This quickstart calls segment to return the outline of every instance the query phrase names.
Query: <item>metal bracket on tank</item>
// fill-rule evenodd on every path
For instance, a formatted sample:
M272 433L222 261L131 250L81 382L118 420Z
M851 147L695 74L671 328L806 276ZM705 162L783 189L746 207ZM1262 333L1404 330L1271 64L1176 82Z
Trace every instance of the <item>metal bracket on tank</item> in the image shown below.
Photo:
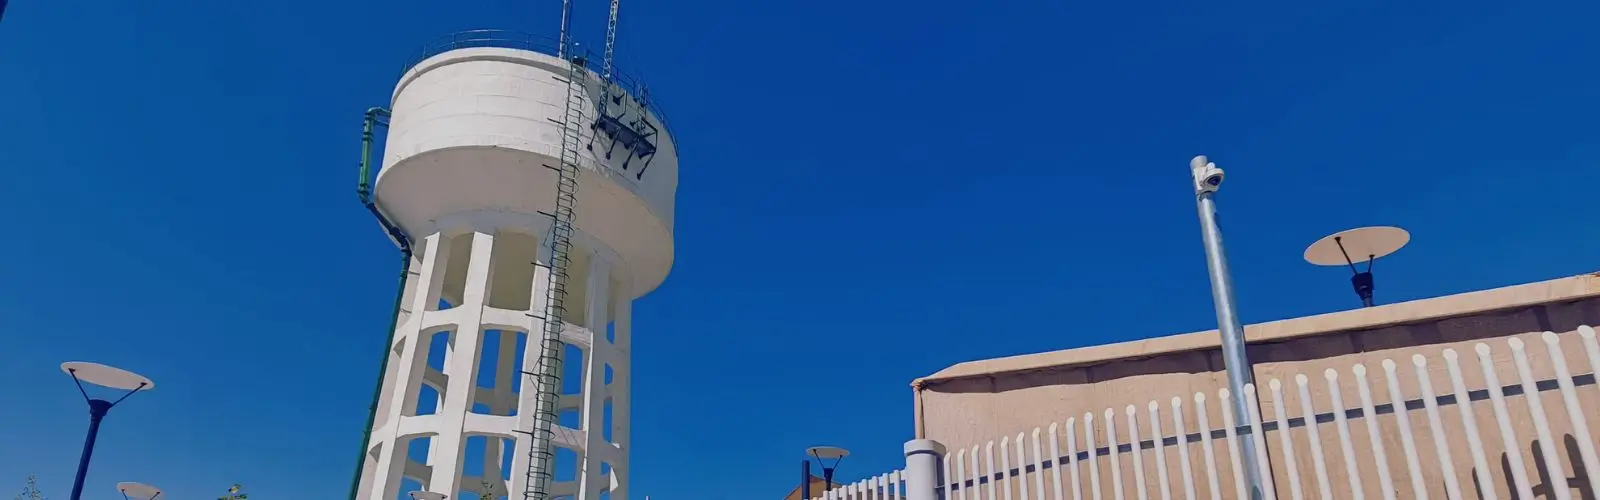
M616 92L612 100L624 110L614 116L609 112L610 106L603 99L597 105L597 117L590 130L604 132L611 140L611 144L607 147L604 158L610 160L616 148L620 144L628 154L620 167L627 172L632 159L636 157L643 159L644 163L636 174L636 180L641 179L650 164L657 149L654 138L659 132L659 128L650 122L644 110L648 97L648 90L642 91L635 119L623 120L628 114L628 106L622 106L624 92ZM598 134L591 134L588 150L593 151L593 141Z

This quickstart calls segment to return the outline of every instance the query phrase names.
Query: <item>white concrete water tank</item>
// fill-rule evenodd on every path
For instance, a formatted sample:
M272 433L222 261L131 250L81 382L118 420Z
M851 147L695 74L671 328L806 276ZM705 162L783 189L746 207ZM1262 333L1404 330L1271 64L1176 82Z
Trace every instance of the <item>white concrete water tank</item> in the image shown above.
M375 193L379 204L389 217L414 237L431 233L455 215L479 212L528 215L549 214L554 208L555 166L560 164L562 123L567 101L567 63L555 56L529 50L498 48L469 48L448 51L425 59L406 72L393 92L392 119ZM604 157L610 141L603 133L581 155L576 228L613 248L633 274L630 290L640 296L659 286L671 268L674 249L672 231L679 164L672 136L656 112L646 111L659 132L655 142L658 148L643 175L638 175L645 162L614 149L610 159ZM595 132L586 124L594 120L594 102L601 94L601 78L591 68L584 100L585 126L581 128L586 146ZM638 109L637 96L622 94L627 108Z
M407 487L462 499L479 492L522 499L536 413L536 365L545 316L551 258L548 242L568 99L569 62L514 40L486 32L450 42L407 69L394 90L388 134L374 191L377 209L408 235L414 252L356 496L362 500L394 500ZM604 93L596 62L578 96L581 111L578 189L562 338L569 348L564 362L580 390L559 395L560 418L552 433L555 446L577 454L566 475L558 462L549 494L584 500L627 499L632 301L660 286L673 264L674 248L672 233L678 163L674 141L662 117L627 79L612 87L607 123L594 106ZM619 123L627 123L631 132L647 132L650 155L638 154L639 133L615 145ZM466 441L487 437L482 456L468 456ZM428 440L428 456L421 460L409 453L416 440ZM464 463L481 459L482 475L466 477Z

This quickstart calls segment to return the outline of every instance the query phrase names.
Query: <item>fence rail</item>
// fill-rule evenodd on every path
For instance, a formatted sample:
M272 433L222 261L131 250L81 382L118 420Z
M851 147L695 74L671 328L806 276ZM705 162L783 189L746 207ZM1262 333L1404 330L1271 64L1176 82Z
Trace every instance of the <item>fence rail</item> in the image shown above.
M1238 448L1252 445L1259 457L1265 499L1463 498L1518 498L1593 499L1600 484L1600 459L1587 420L1600 409L1600 389L1594 373L1600 366L1600 347L1593 328L1582 326L1571 336L1548 332L1477 343L1466 354L1449 348L1400 362L1383 358L1374 370L1358 363L1345 370L1326 369L1317 377L1300 374L1267 380L1264 391L1248 384L1241 396L1222 390L1085 413L985 443L945 451L936 459L918 461L908 449L907 468L824 492L821 500L968 500L1201 499L1250 498ZM1244 396L1251 414L1236 419L1228 400ZM1589 373L1573 375L1568 364L1588 363Z

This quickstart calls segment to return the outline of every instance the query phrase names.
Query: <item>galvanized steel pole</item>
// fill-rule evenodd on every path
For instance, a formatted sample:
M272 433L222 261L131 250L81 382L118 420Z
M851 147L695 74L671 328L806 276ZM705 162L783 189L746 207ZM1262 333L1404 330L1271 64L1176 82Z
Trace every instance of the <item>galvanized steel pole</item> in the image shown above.
M1191 170L1218 326L1231 403L1240 442L1241 464L1253 500L1263 498L1263 484L1258 461L1265 457L1257 457L1253 441L1259 437L1248 433L1250 428L1242 424L1250 419L1251 411L1244 387L1253 383L1253 371L1246 354L1246 343L1235 305L1230 274L1217 219L1213 197L1224 179L1222 170L1203 155L1191 159Z

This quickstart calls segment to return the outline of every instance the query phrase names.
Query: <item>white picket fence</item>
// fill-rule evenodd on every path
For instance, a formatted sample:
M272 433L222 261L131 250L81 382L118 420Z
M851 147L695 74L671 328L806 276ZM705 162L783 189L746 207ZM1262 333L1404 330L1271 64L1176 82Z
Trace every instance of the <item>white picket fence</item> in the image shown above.
M1300 373L1287 383L1271 378L1263 395L1252 385L1243 390L1251 414L1237 426L1226 389L1163 401L1092 412L968 448L945 451L939 458L914 459L911 449L941 446L925 440L908 443L907 468L824 491L820 500L1120 500L1249 498L1238 447L1249 444L1260 459L1258 468L1264 480L1264 499L1316 499L1477 498L1559 499L1592 498L1600 485L1600 463L1578 388L1583 385L1592 410L1600 399L1594 373L1600 366L1600 348L1593 329L1585 325L1566 344L1553 332L1537 336L1548 356L1530 355L1531 345L1516 337L1492 342L1509 350L1515 374L1511 385L1502 385L1490 343L1475 344L1476 369L1452 348L1439 351L1450 385L1436 390L1429 378L1429 357L1413 355L1409 370L1391 359L1383 359L1376 392L1367 367L1356 363L1347 374L1328 368L1319 381ZM1573 376L1567 365L1565 347L1580 343L1590 373ZM1352 376L1360 405L1347 409L1339 378ZM1532 359L1554 379L1537 380ZM1211 407L1220 413L1220 422L1212 421ZM1566 448L1569 461L1562 462L1559 449ZM1402 379L1412 380L1408 391L1402 391ZM1388 395L1385 401L1374 401L1379 392ZM1483 382L1471 391L1468 380ZM1414 418L1427 425L1414 429ZM1246 433L1263 439L1240 439Z
M840 485L834 489L823 493L822 499L833 500L897 500L904 499L906 490L904 470L897 470L892 472L865 479L852 483Z

